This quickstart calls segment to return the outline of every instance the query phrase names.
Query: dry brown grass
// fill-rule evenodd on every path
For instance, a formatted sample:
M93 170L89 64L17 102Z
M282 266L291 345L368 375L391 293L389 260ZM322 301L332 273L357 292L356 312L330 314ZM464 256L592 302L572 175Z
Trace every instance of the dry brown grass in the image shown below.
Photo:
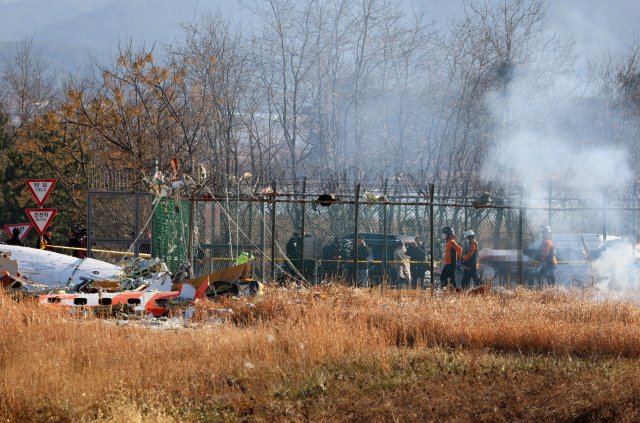
M378 292L335 287L325 290L329 297L320 301L312 294L269 289L253 310L242 301L227 299L218 304L201 303L199 309L232 307L236 312L224 325L161 331L133 325L123 326L107 325L93 317L72 319L69 313L38 306L34 301L15 302L3 297L0 301L0 371L3 378L0 393L0 416L11 421L44 421L52 416L62 421L82 420L129 421L157 421L176 418L198 420L205 417L222 418L226 409L233 415L260 417L255 404L261 404L265 417L281 406L268 407L271 401L299 404L299 399L341 392L338 388L328 393L324 382L329 374L355 373L354 380L376 387L366 392L386 392L381 381L410 369L408 359L428 360L414 384L448 372L478 375L478 389L487 390L480 373L496 370L503 373L509 354L524 362L534 357L546 357L542 368L557 366L558 357L573 357L578 362L596 364L622 357L626 367L640 356L640 309L632 304L583 300L584 293L538 292L519 290L516 298L494 296L433 298L426 292L391 293L382 297ZM334 383L350 392L349 379ZM336 397L335 405L349 397L348 393ZM609 375L598 373L604 387ZM318 417L331 410L317 409ZM305 410L299 409L300 420L305 418ZM459 383L462 390L466 379L461 376ZM357 401L367 401L366 394Z

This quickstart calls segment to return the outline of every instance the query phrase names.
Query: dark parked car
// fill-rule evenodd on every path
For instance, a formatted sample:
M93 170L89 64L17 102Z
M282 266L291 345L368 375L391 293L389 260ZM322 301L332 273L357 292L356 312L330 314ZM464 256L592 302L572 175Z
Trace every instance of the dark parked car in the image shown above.
M341 277L350 278L353 270L353 250L354 234L352 233L343 236L337 240L333 241L323 248L323 259L321 269L322 273L327 274L336 274ZM380 233L359 233L358 237L364 240L367 245L371 248L372 252L371 263L369 267L369 278L373 281L379 282L383 272L384 240L384 234ZM394 252L401 243L407 245L414 242L416 236L395 234L387 234L387 244L386 255L388 263L387 266L387 274L391 280L395 280L395 265L391 263L394 259ZM337 255L341 257L338 262L334 257ZM425 268L429 269L428 264Z

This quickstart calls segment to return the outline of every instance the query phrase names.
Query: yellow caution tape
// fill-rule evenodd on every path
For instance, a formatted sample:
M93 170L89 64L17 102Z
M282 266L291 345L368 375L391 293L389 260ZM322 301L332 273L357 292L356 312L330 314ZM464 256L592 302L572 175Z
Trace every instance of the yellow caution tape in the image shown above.
M319 259L317 260L307 259L303 261L339 262L340 263L353 263L353 260L349 259L342 260L328 259ZM394 261L390 260L386 264L408 263L411 264L430 264L430 261ZM210 258L195 260L199 262L221 260L235 260L235 259L224 257L214 257ZM582 263L590 263L587 261L558 261L557 264ZM521 263L525 266L539 265L540 263L536 261L529 261ZM377 260L372 261L358 261L358 263L383 263L383 261ZM277 258L276 256L275 261L283 261L288 260L285 258ZM434 260L434 264L442 264L444 261ZM480 259L480 262L486 261L486 259ZM509 261L509 263L518 263L515 261ZM270 260L270 257L265 257L266 260ZM260 260L260 258L256 258L253 260ZM297 261L299 259L293 259L293 261ZM466 263L462 263L463 268ZM507 264L507 261L503 262Z
M106 253L110 254L130 256L135 256L135 253L117 251L101 250L95 249L91 249L92 252ZM86 253L87 249L85 248L68 247L60 246L47 246L47 248L66 249L68 250L85 251ZM138 254L139 257L144 258L151 258L151 254Z
M91 249L92 252L98 252L119 255L134 256L135 253L115 251ZM412 264L430 264L430 261L387 261L387 264L407 263ZM47 246L47 248L65 249L69 250L86 251L88 249L83 248L56 246ZM198 262L221 260L234 260L234 259L223 257L214 257L210 258L195 260ZM344 260L324 259L319 259L318 261L327 262L332 262L353 263L353 260L348 259ZM580 263L590 263L587 261L558 261L557 264ZM527 262L523 262L523 265L537 265L540 263L536 261L531 261ZM384 262L379 260L375 261L358 261L358 263L382 263ZM151 254L139 254L138 256L142 258L151 258ZM288 260L285 258L274 258L278 261L283 261ZM433 264L442 264L442 261L435 260ZM266 257L266 260L270 260L270 257ZM308 259L304 261L316 261ZM480 261L485 261L485 259L480 259Z

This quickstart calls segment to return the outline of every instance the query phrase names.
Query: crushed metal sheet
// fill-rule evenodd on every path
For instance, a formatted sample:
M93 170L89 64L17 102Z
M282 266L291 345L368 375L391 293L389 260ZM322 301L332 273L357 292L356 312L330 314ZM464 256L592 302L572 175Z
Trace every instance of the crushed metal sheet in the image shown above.
M26 279L10 274L6 271L2 271L0 274L0 282L2 286L8 293L13 294L24 293L37 295L47 291L48 287L44 285L34 283Z
M6 252L0 252L0 272L8 272L9 274L16 275L18 274L19 264L18 266L18 261L11 258L11 250Z

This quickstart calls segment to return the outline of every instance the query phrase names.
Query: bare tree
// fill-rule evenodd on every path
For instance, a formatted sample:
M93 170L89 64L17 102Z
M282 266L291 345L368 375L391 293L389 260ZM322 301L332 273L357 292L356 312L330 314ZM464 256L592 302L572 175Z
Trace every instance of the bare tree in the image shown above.
M361 178L387 178L401 174L421 175L419 185L433 180L450 187L460 186L462 180L498 179L519 182L512 163L536 158L530 149L509 149L510 142L528 131L530 138L559 137L583 146L603 139L605 143L630 145L634 160L640 124L638 42L627 54L593 62L583 81L574 70L574 40L561 40L548 26L546 0L490 0L465 2L464 14L437 33L425 13L408 13L400 0L252 0L247 7L257 25L245 25L209 11L182 26L182 36L172 45L164 46L165 65L159 67L152 58L153 49L133 49L131 43L121 45L113 64L94 64L84 78L68 76L54 108L61 124L79 139L97 163L140 168L154 155L165 164L176 154L190 167L205 161L219 176L240 178L247 171L266 180L287 178L298 191L301 178L317 176L329 186L352 183ZM46 64L33 55L31 41L25 39L15 55L7 58L2 80L5 97L16 98L14 115L25 121L32 120L53 93L54 79L47 79ZM36 81L27 92L22 69L30 69Z
M38 116L49 110L53 99L56 94L56 79L57 75L49 66L50 62L43 58L41 51L35 51L33 44L34 35L30 37L24 37L15 43L15 47L7 54L2 55L4 66L0 74L0 96L4 98L5 109L18 125L31 123Z
M212 164L216 169L224 169L225 174L238 176L244 155L241 151L241 120L239 115L241 98L249 79L248 69L250 64L241 26L222 18L220 14L214 15L209 12L202 15L193 22L182 25L183 40L170 50L171 57L178 58L184 65L185 72L198 90L191 93L199 98L192 98L192 108L195 101L201 104L202 112L207 118L207 123L202 129L202 135L207 142Z
M323 5L320 0L306 2L290 0L269 0L263 8L257 3L253 5L252 10L261 20L264 27L259 39L260 53L258 57L258 70L268 97L269 107L275 113L270 113L278 123L288 151L287 167L293 180L297 181L299 174L299 163L308 154L309 138L308 128L310 107L309 79L314 68L319 65L320 52L318 48L323 46L319 41L321 34L319 25L322 21Z

